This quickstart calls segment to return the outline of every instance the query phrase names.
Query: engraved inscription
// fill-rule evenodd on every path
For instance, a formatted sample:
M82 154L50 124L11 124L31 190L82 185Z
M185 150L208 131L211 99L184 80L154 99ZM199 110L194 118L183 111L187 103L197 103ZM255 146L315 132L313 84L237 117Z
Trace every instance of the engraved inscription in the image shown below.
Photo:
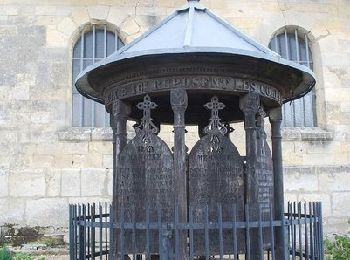
M136 135L126 146L120 154L119 165L117 165L118 211L123 207L125 211L124 220L127 222L146 222L146 208L148 204L150 211L150 221L157 221L157 208L162 208L162 221L171 221L174 213L174 175L173 158L169 148L156 134L158 131L151 119L151 109L156 109L156 104L152 102L147 95L143 102L139 103L137 107L143 111L144 115L139 126L135 127ZM146 238L146 233L140 230L136 237L136 249L138 253L145 252ZM132 235L129 231L125 233L125 253L133 252ZM156 253L158 245L158 235L155 231L151 236L152 241L150 251Z
M282 98L280 92L273 87L258 81L222 76L200 75L198 76L170 76L165 78L145 79L135 81L113 87L112 90L106 91L104 95L105 103L108 104L116 99L122 99L147 93L164 91L176 88L195 89L221 90L231 92L255 92L262 96L272 99L281 104L282 102Z
M258 187L258 201L262 208L263 217L268 216L269 212L269 208L273 201L273 166L271 154L271 151L266 140L267 136L264 130L264 121L265 113L262 107L260 107L257 118L257 125L258 129L257 140L257 145L258 149L257 158L256 172Z
M235 205L237 210L237 220L243 220L243 205L244 201L243 186L243 160L236 148L232 143L225 135L227 131L218 116L218 111L225 107L214 97L210 103L204 106L213 111L209 126L205 130L206 135L198 141L192 150L189 156L189 201L193 208L194 212L194 222L205 223L205 209L208 205L209 213L209 221L218 221L218 210L217 206L221 204L223 209L222 216L224 221L232 221L233 217L233 205ZM196 231L194 236L195 244L194 248L197 255L203 255L205 252L204 233L201 231ZM224 250L226 254L232 252L232 233L229 231L224 231ZM210 248L211 252L219 253L219 244L218 240L214 239L210 241ZM217 231L210 231L210 237L218 237Z

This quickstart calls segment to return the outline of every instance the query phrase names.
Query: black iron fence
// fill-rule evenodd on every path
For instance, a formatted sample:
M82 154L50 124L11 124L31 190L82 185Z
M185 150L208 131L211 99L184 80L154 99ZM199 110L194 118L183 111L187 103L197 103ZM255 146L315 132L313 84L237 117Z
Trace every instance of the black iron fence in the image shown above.
M145 208L145 221L139 223L135 214L135 208L129 211L122 208L119 215L114 223L110 221L111 206L90 204L84 205L70 205L70 260L95 259L130 259L134 260L151 259L180 259L184 258L191 259L236 259L257 260L251 253L251 247L258 245L256 249L261 251L261 259L281 260L276 257L276 244L275 233L278 228L284 231L287 243L286 248L291 259L302 259L323 260L323 239L321 202L311 203L288 203L287 211L283 220L274 220L271 207L263 212L258 210L258 220L252 221L246 217L244 221L240 221L239 213L232 207L232 220L223 219L222 207L218 204L216 221L210 219L210 211L207 206L203 213L203 221L199 223L195 221L194 213L195 209L189 208L188 221L184 223L179 222L177 217L172 221L164 221L164 216L161 209L156 209L156 219L152 218L151 208ZM244 209L245 216L249 216L252 210L247 204ZM187 244L181 249L181 239ZM202 250L202 254L198 254L198 248Z

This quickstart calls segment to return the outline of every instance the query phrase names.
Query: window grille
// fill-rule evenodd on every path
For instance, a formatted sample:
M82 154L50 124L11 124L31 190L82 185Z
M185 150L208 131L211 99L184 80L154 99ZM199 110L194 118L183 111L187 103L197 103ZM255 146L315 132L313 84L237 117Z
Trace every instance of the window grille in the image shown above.
M73 69L72 73L73 77L72 111L72 125L80 127L104 127L109 126L109 115L105 110L104 106L82 96L77 90L74 84L75 80L80 72L84 70L88 66L93 64L112 54L116 50L117 50L123 46L122 42L115 32L110 31L107 29L107 25L92 25L88 30L82 31L81 36L74 46L73 51L72 65Z
M312 52L309 44L309 40L306 34L297 29L285 28L284 31L274 36L269 44L269 48L278 53L285 59L291 60L303 65L307 66L311 69L313 69ZM282 125L285 127L311 127L315 126L316 117L315 114L315 92L313 90L302 98L288 103L284 104L283 109L283 121Z

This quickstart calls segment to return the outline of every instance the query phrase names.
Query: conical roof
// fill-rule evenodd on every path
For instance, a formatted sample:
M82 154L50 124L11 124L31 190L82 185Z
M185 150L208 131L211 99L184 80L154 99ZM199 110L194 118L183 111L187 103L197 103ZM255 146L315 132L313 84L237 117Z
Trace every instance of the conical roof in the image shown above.
M104 103L101 93L97 88L89 79L91 74L98 73L102 78L104 69L111 66L118 66L118 63L125 62L143 57L152 57L156 55L168 55L192 53L197 53L202 55L209 54L219 54L232 55L232 57L246 57L250 59L259 60L258 62L265 62L267 67L270 64L283 66L288 73L295 73L292 78L298 77L301 79L295 81L294 85L287 86L291 89L291 94L284 95L284 102L301 97L311 90L315 83L315 78L313 72L307 67L282 58L276 53L257 42L232 26L195 0L189 0L185 6L177 10L163 21L157 26L103 60L85 69L78 77L76 82L76 86L79 92L86 97L91 98L99 102Z

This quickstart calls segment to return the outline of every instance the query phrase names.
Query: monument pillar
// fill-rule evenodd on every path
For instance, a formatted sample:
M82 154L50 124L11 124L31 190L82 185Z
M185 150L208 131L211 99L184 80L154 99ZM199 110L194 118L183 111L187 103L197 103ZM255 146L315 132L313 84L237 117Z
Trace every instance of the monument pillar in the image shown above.
M186 163L185 127L185 112L187 108L188 104L188 99L186 91L182 89L175 89L170 92L170 98L172 109L174 113L174 169L175 173L176 187L175 187L177 196L176 200L178 211L178 215L176 214L179 218L178 221L184 223L187 221L187 186ZM180 250L175 250L175 259L186 259L186 234L181 234L178 239L175 240L175 247Z
M283 175L282 152L282 137L281 133L282 113L282 108L278 107L270 110L269 115L271 126L272 155L273 166L274 186L274 211L275 219L278 220L284 221L284 194ZM287 254L286 250L288 247L286 244L285 231L284 227L280 227L276 229L276 255L277 259L287 259Z
M113 103L111 116L111 120L110 124L112 128L113 132L113 194L112 209L113 211L111 215L111 221L115 222L118 216L118 212L117 201L118 203L117 194L118 194L117 187L118 180L117 171L117 167L119 164L119 156L122 150L127 144L127 118L130 111L130 106L124 102L118 99ZM117 259L117 247L118 249L117 242L118 238L117 233L117 228L115 230L113 238L113 242L111 245L111 250L113 251L114 259Z
M244 179L245 186L244 193L244 197L246 210L245 211L245 219L251 221L258 221L259 200L258 202L259 194L258 177L256 167L257 167L258 151L258 133L259 129L257 126L257 115L259 111L260 103L260 98L258 94L254 93L249 93L240 98L240 108L244 114L244 125L246 141L246 161ZM260 260L263 259L262 245L260 240L250 238L256 238L259 236L258 229L251 229L250 234L246 239L252 240L245 244L251 246L246 249L246 254L248 258Z
M257 203L258 190L255 173L255 169L257 158L257 135L256 116L258 112L260 103L260 99L258 94L253 93L249 93L244 96L240 98L240 108L244 114L244 124L246 144L246 152L245 183L245 204L249 204L251 206Z

